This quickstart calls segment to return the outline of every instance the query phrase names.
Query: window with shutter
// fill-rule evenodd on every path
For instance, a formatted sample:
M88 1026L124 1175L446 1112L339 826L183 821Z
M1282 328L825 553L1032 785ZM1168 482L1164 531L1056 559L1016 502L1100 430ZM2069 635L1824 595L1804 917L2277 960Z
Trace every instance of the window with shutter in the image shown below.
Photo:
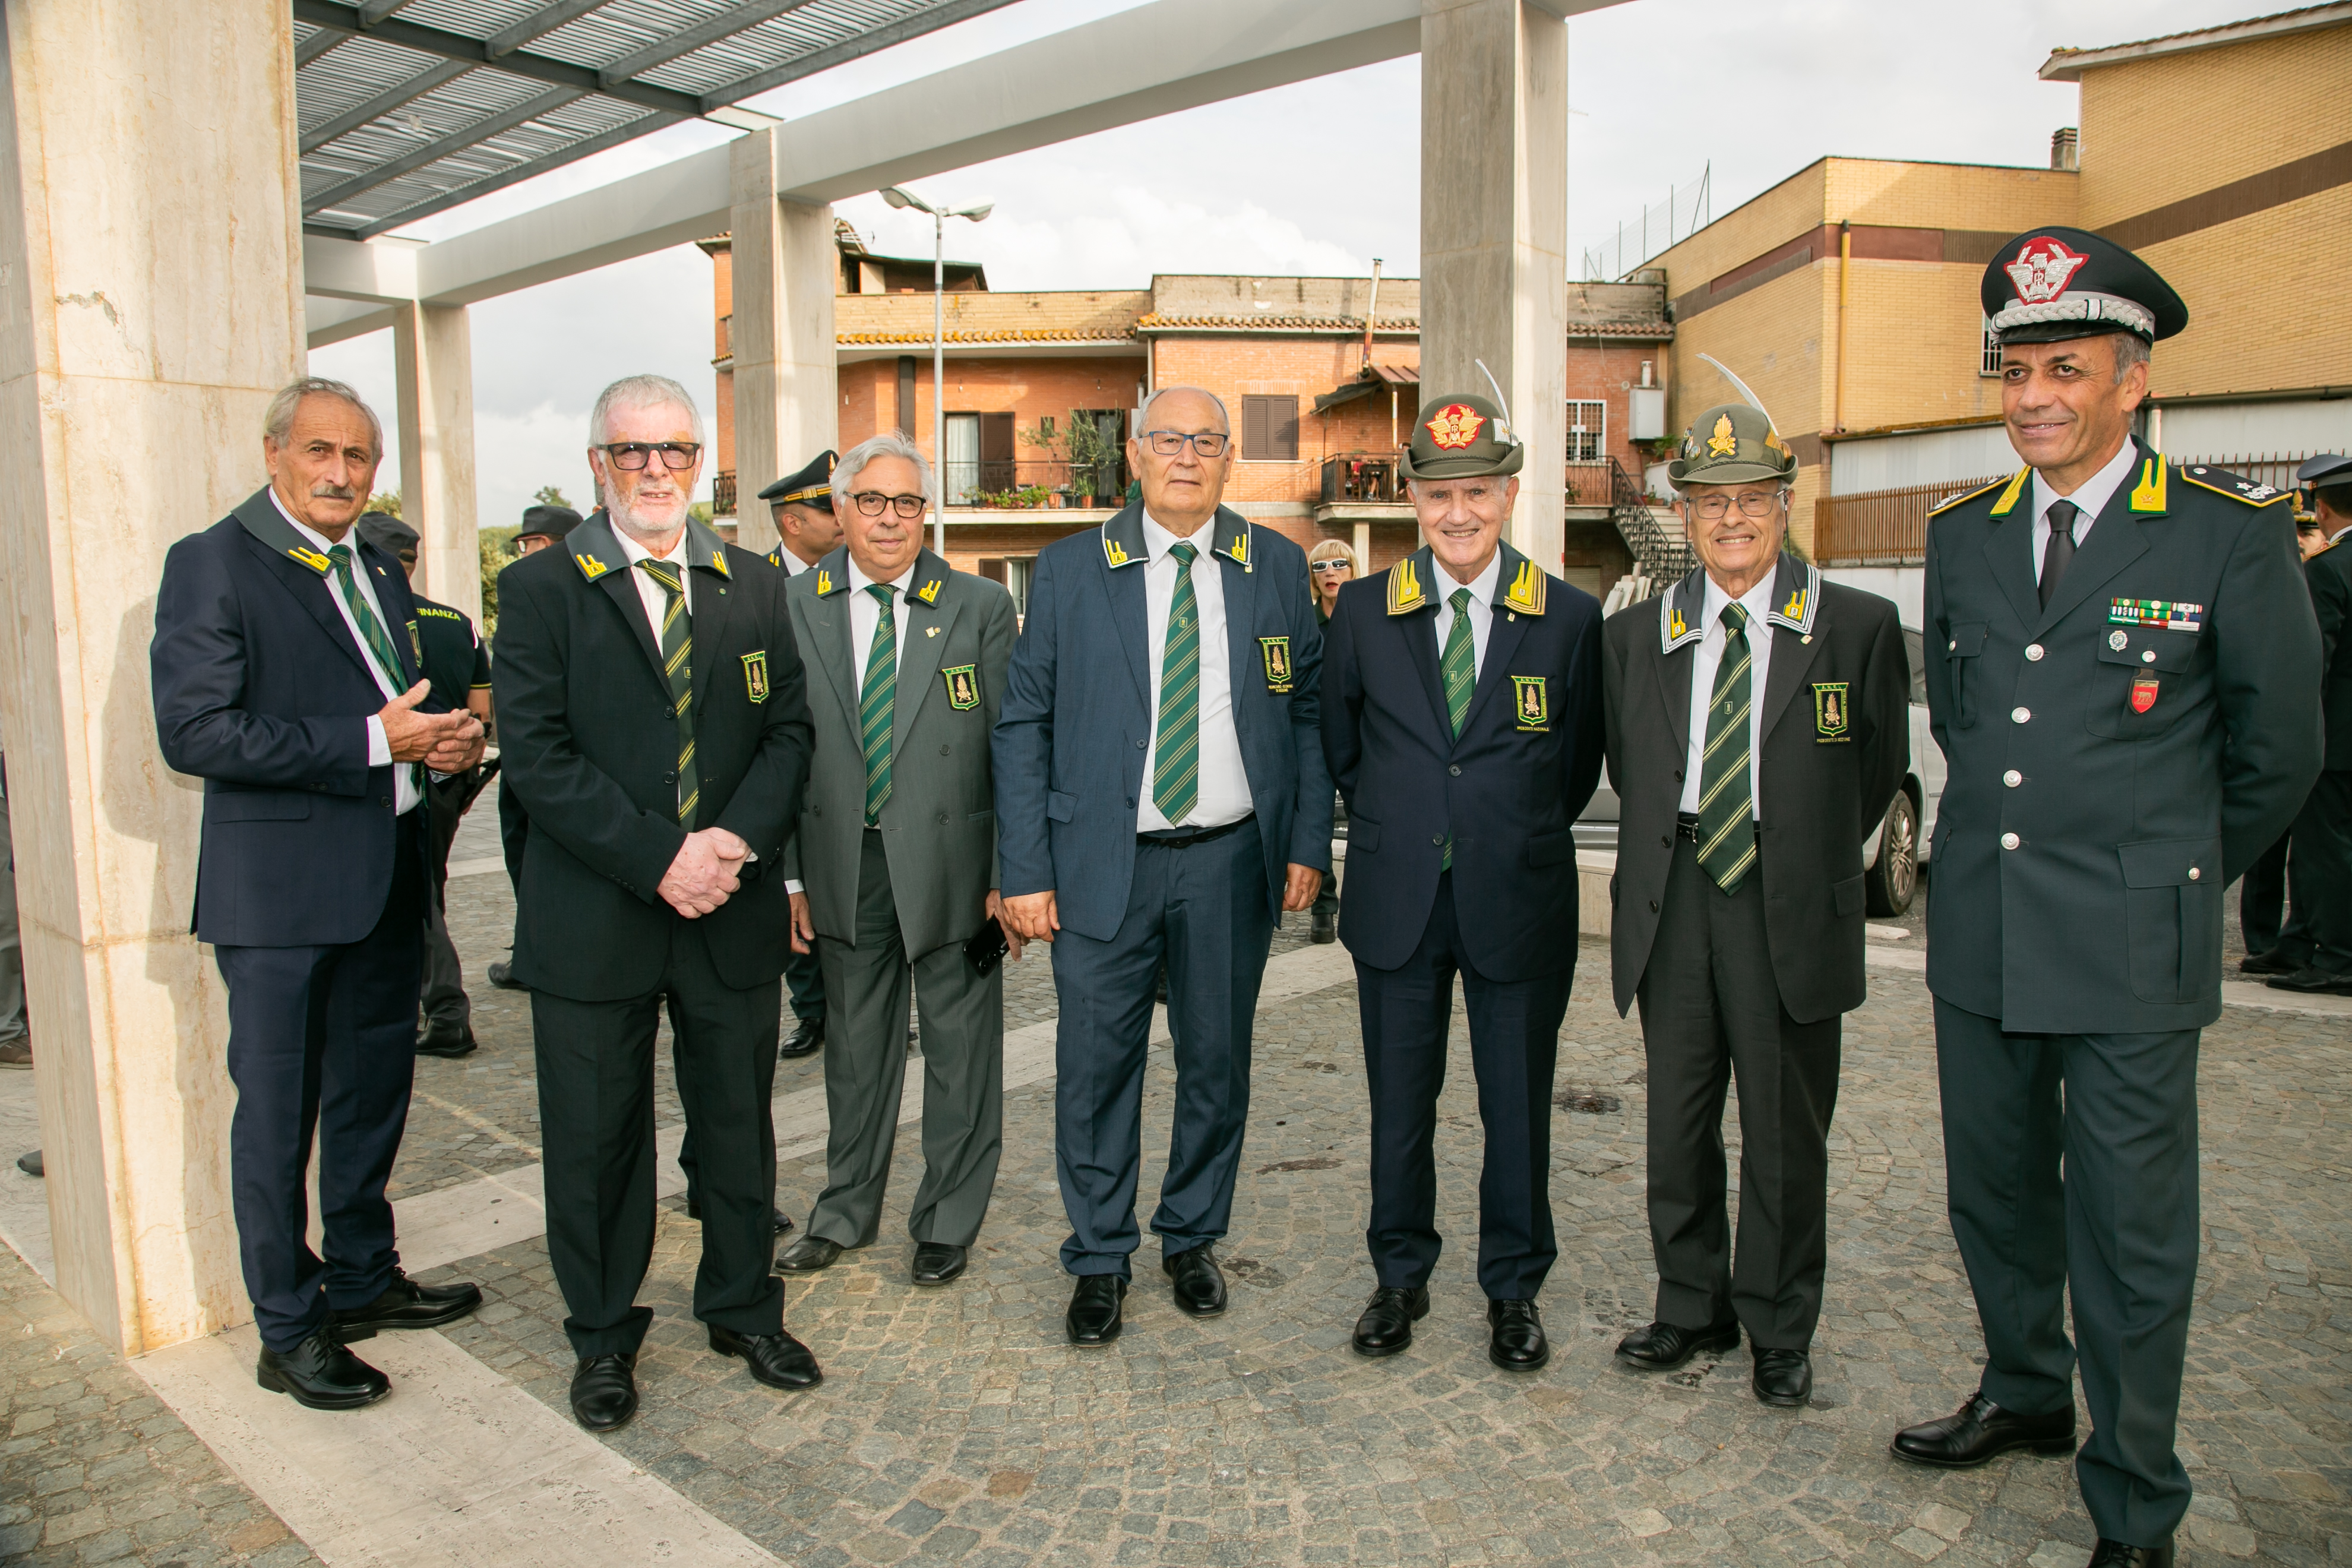
M1242 458L1252 461L1297 461L1299 435L1298 398L1295 395L1284 396L1251 395L1244 397Z

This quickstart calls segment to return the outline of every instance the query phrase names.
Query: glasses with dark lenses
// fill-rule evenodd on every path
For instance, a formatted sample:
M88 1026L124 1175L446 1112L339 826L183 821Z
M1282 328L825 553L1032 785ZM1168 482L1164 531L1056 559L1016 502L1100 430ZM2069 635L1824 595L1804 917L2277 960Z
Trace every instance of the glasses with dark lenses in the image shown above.
M1213 433L1189 434L1165 430L1146 431L1144 438L1156 454L1165 457L1174 457L1182 451L1188 442L1202 458L1213 458L1223 455L1230 440L1227 435Z
M859 491L850 496L861 514L870 517L879 517L887 508L894 511L898 518L910 520L921 516L926 509L926 499L919 495L901 495L894 496L874 491Z
M1327 560L1318 561L1310 563L1310 570L1317 572L1344 572L1352 570L1351 563L1344 559L1334 558Z
M621 470L638 471L646 468L653 455L659 453L663 468L671 472L682 472L694 467L702 448L699 443L667 442L652 444L629 442L608 444L601 448L614 467Z
M1769 516L1779 507L1780 497L1776 493L1748 493L1736 498L1739 511L1747 518L1759 521ZM1696 516L1708 521L1717 521L1727 516L1735 498L1719 495L1699 498L1690 503Z

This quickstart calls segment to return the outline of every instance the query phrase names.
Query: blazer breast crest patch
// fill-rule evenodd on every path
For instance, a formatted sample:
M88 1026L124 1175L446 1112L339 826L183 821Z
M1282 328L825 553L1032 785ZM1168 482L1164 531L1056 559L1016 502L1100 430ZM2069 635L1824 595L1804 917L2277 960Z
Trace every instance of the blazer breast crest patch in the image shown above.
M1816 716L1817 744L1850 741L1850 720L1849 682L1812 683L1811 688Z
M941 672L950 707L957 710L969 710L979 707L980 700L976 676L976 665L967 664L943 668Z
M1273 693L1287 693L1291 691L1294 673L1289 637L1259 637L1267 688Z
M421 669L422 664L422 655L421 637L418 622L411 619L406 624L412 652Z
M749 700L754 704L763 704L770 695L770 680L765 649L761 649L740 656L745 674Z
M1514 676L1510 677L1514 687L1515 710L1517 729L1524 731L1549 731L1549 724L1547 678L1540 676Z

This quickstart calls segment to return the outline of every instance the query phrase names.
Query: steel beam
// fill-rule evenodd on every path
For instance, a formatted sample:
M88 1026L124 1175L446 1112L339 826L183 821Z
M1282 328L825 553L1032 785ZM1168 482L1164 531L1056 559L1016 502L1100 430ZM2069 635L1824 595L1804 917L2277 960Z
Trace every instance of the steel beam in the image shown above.
M571 64L517 48L494 56L487 40L389 17L372 26L364 25L360 8L336 0L291 0L294 17L313 25L355 33L427 55L461 61L582 92L596 92L676 115L695 116L702 111L698 96L634 81L604 83L595 68Z

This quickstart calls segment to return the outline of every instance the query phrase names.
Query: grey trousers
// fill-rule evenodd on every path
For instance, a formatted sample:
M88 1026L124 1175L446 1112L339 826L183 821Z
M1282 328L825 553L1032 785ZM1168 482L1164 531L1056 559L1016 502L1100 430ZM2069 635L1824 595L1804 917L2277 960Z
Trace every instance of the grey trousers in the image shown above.
M463 985L462 967L446 924L445 895L428 896L422 974L420 1017L423 1028L437 1035L462 1035L470 1025L470 1002Z
M898 1121L906 1065L910 981L919 1007L924 1082L921 1141L926 1170L910 1208L909 1233L914 1239L970 1247L980 1231L992 1194L1002 1151L1003 968L977 976L957 942L912 958L906 954L881 832L866 831L861 856L855 942L818 938L826 1005L827 1184L807 1222L807 1233L849 1248L868 1246L877 1237Z

